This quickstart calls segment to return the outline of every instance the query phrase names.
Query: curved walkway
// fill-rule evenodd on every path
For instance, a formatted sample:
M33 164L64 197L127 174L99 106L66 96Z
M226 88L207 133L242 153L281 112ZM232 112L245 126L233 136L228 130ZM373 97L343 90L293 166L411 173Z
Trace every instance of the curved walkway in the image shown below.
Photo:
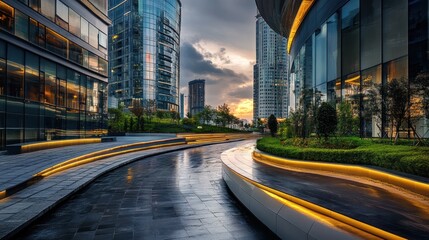
M21 233L18 239L182 239L276 239L276 236L257 220L229 193L221 175L221 166L220 155L223 151L251 141L229 143L196 148L149 157L122 167L99 178L77 194L63 205L57 208L42 221Z
M353 181L322 175L284 170L261 164L253 161L251 154L254 148L252 144L231 150L224 154L225 164L236 172L263 185L305 200L349 217L403 237L413 239L426 239L429 233L429 201L420 197L412 198L407 198L405 194L397 191L389 191L380 187L373 186Z

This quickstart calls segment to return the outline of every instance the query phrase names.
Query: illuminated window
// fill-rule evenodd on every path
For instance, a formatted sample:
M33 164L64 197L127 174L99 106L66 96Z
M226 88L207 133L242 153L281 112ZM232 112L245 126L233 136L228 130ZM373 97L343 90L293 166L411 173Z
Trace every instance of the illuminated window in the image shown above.
M13 33L14 25L14 9L8 5L1 1L0 2L0 27L5 30L11 33Z

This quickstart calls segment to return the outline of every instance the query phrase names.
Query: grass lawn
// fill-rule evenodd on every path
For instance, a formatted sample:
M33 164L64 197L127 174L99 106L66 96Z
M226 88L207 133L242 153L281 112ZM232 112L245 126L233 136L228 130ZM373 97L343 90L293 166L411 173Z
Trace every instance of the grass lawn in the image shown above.
M257 148L262 151L281 157L305 160L341 163L367 165L376 166L417 175L425 177L429 177L429 147L420 146L394 145L389 144L384 141L376 140L353 138L332 138L326 142L315 138L305 140L299 139L291 139L281 140L277 138L265 137L257 141Z

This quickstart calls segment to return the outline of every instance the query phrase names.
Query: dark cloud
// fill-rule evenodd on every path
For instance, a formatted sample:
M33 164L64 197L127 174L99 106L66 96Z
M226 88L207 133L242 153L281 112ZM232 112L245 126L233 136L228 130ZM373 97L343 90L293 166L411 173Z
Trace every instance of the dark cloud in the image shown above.
M181 70L201 77L208 76L221 81L232 81L236 84L241 84L247 82L248 78L244 74L240 74L230 69L217 67L212 61L205 59L203 55L199 52L197 50L192 44L186 42L181 45Z
M226 47L231 46L237 48L242 48L253 49L255 45L255 27L256 5L254 0L182 0L182 31L181 35L183 40L195 43L201 40L208 39L215 42L226 42Z
M228 97L229 96L232 98L239 99L248 98L252 98L253 90L253 86L247 86L245 87L241 87L237 88L234 90L228 93Z

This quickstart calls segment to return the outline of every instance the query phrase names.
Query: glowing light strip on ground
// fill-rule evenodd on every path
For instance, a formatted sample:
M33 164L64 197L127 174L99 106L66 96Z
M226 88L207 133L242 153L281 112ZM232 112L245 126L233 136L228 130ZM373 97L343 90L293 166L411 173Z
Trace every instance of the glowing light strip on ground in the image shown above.
M272 156L268 155L258 152L253 152L253 160L275 167L279 167L283 166L302 169L327 171L360 177L368 178L380 181L386 183L398 186L405 189L425 196L429 196L429 184L428 184L403 177L361 166L354 166L342 164L329 163L305 161L293 160Z
M45 177L53 174L59 172L75 167L81 165L96 161L102 159L119 155L133 152L151 149L156 148L172 146L181 145L185 143L178 142L180 143L175 143L161 144L145 147L124 150L111 153L107 153L100 155L93 153L79 157L71 159L53 166L42 171L33 176L38 176ZM106 150L102 152L107 152Z
M289 34L287 46L287 52L290 53L290 48L291 50L292 43L295 37L295 35L299 28L306 15L311 8L315 0L302 0L301 4L295 17Z
M22 152L30 152L38 150L54 148L67 146L84 144L95 143L99 143L101 142L101 138L90 138L86 139L79 139L65 140L51 141L43 142L28 144L22 146L21 149Z
M259 188L273 198L285 205L301 213L341 229L359 236L365 239L406 239L383 230L362 222L356 220L336 212L330 210L318 205L268 187L241 175L224 164L232 172L245 181Z

